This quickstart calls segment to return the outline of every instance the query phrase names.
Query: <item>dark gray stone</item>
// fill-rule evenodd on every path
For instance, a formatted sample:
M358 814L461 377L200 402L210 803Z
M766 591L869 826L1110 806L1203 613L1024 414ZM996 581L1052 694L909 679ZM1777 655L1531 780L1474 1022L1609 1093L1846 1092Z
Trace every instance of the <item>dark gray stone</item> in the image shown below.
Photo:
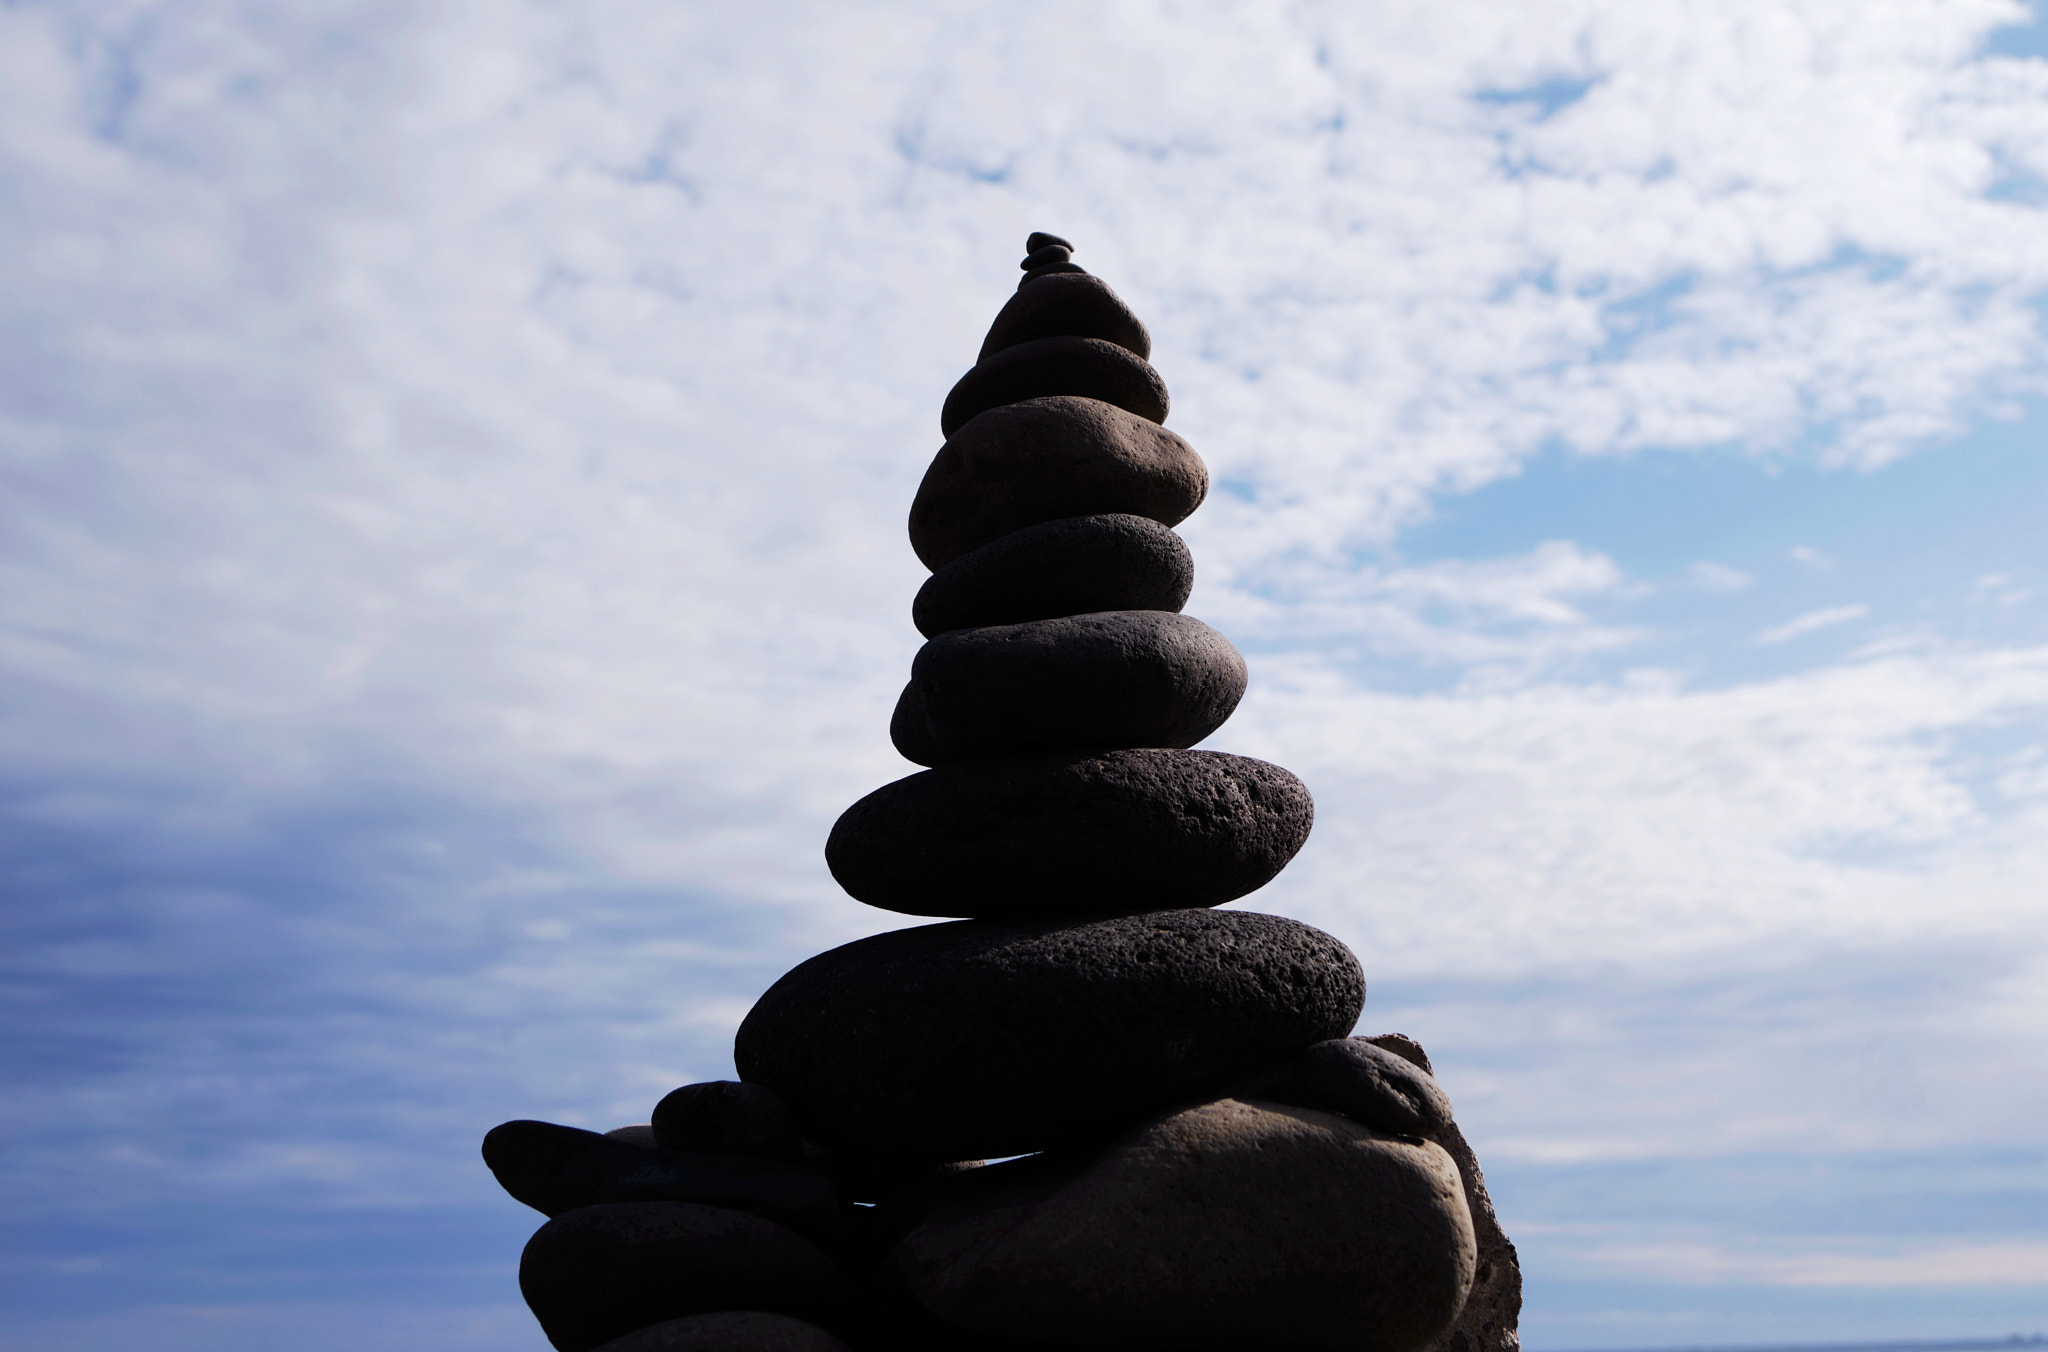
M1297 1057L1286 1082L1262 1093L1283 1101L1336 1111L1377 1130L1431 1137L1452 1122L1452 1104L1433 1076L1402 1056L1359 1038L1344 1038L1315 1045Z
M698 1202L760 1214L821 1238L829 1238L838 1224L838 1197L830 1179L815 1169L754 1159L657 1149L558 1124L523 1120L504 1123L485 1136L482 1155L499 1182L512 1197L551 1217L596 1204L651 1201Z
M738 1211L669 1202L636 1202L585 1207L556 1217L534 1234L522 1255L519 1277L522 1294L558 1352L584 1352L651 1325L689 1315L748 1309L826 1322L848 1299L845 1284L829 1256L796 1233L756 1216Z
M1452 1156L1460 1171L1477 1241L1478 1257L1473 1287L1454 1326L1437 1340L1428 1352L1520 1352L1518 1323L1522 1300L1522 1280L1516 1248L1502 1230L1474 1153L1457 1125L1452 1122L1437 1132L1434 1139ZM1404 1058L1428 1073L1433 1073L1427 1054L1416 1041L1399 1033L1365 1039Z
M1151 342L1146 327L1105 282L1089 273L1046 275L1041 284L1020 289L997 314L976 359L985 362L994 354L1026 342L1061 336L1096 338L1124 348L1141 358L1150 358Z
M1279 872L1305 842L1313 822L1313 799L1295 775L1263 761L1215 752L1187 750L1126 750L1100 754L1056 753L965 762L909 776L868 794L839 817L826 844L827 865L849 894L868 904L909 914L1011 919L1117 913L1221 904L1256 890Z
M1035 231L1027 235L1026 254L1031 254L1047 247L1056 246L1071 250L1075 247L1070 241L1047 232Z
M815 1325L780 1315L751 1311L730 1311L687 1316L644 1328L602 1345L594 1352L849 1352L845 1343Z
M1030 400L990 410L967 423L938 452L923 479L910 511L909 532L913 548L928 568L936 569L1006 534L1052 519L1128 512L1172 527L1201 505L1208 488L1207 468L1185 441L1160 426L1096 399L1056 397Z
M1473 1281L1476 1239L1457 1168L1443 1148L1418 1138L1383 1135L1337 1114L1267 1102L1226 1099L1158 1116L1076 1165L1054 1160L991 1167L939 1189L935 1206L888 1257L913 1294L937 1316L963 1329L1055 1345L1157 1347L1222 1352L1269 1347L1301 1352L1421 1352L1451 1325Z
M1235 911L1179 910L1079 923L963 921L908 929L863 939L816 956L784 975L759 1001L739 1029L734 1055L743 1078L772 1087L793 1109L806 1137L829 1148L892 1153L938 1161L1009 1156L1110 1133L1157 1108L1235 1089L1312 1044L1347 1032L1363 1004L1364 982L1355 957L1331 935L1282 917Z
M942 434L950 438L962 425L989 408L1042 397L1077 396L1104 401L1155 423L1162 423L1169 412L1169 399L1164 381L1149 363L1121 346L1095 338L1062 336L1043 338L1008 347L977 364L958 381L943 403L941 419Z
M1176 533L1146 518L1127 514L1104 514L1049 521L1012 533L952 561L927 580L912 603L913 621L926 638L961 628L1009 624L1095 612L1131 610L1181 611L1193 584L1194 558Z
M671 1150L797 1163L804 1159L803 1141L787 1108L773 1092L759 1085L724 1081L685 1085L664 1097L654 1110L651 1124L656 1144Z
M1227 721L1244 694L1248 672L1242 657L1223 635L1188 616L1159 611L1118 611L950 632L923 645L891 722L891 740L906 758L926 766L1036 750L1192 746Z
M1018 290L1022 290L1027 284L1051 275L1086 274L1086 269L1080 265L1068 262L1050 264L1025 272L1018 284Z
M1029 271L1058 263L1069 262L1072 251L1061 245L1048 245L1029 254L1019 265L1022 270Z
M657 1145L651 1124L636 1124L608 1130L602 1134L609 1139L628 1144L651 1148Z

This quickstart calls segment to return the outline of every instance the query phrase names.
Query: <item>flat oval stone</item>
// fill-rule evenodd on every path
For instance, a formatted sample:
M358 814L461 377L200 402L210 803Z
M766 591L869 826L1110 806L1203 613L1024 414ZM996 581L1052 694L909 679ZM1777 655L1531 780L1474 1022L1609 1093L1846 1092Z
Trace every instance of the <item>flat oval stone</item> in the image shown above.
M654 1110L650 1125L656 1144L671 1150L800 1163L804 1156L803 1143L786 1106L764 1086L720 1080L683 1086L665 1096Z
M1070 241L1047 232L1035 231L1027 235L1026 254L1031 254L1050 246L1062 247L1071 251L1074 247Z
M972 761L915 774L878 789L850 807L833 827L824 852L832 873L849 894L870 905L910 914L1012 919L1128 913L1171 907L1212 906L1247 895L1274 877L1304 844L1313 823L1313 800L1298 778L1277 766L1246 757L1195 750L1125 750L1096 754L1066 752Z
M1148 1113L1254 1082L1309 1045L1349 1031L1364 1003L1364 980L1355 957L1334 937L1294 920L1256 913L1197 909L1074 923L962 921L902 930L857 941L811 958L774 983L743 1021L734 1048L740 1075L773 1088L793 1109L806 1138L825 1146L944 1161L1017 1155L1072 1141L1107 1137Z
M1166 1114L1139 1126L1106 1150L1069 1164L1053 1159L995 1166L943 1186L934 1209L887 1258L921 1304L954 1327L1043 1346L1160 1347L1206 1352L1282 1347L1293 1352L1421 1352L1450 1328L1475 1280L1475 1231L1455 1162L1434 1143L1384 1136L1335 1114L1265 1102L1224 1100Z
M1068 336L1095 338L1112 343L1148 360L1152 344L1144 324L1101 278L1085 273L1047 275L1038 284L1018 290L997 314L976 359L985 362L994 354L1023 343L1051 337Z
M1193 556L1177 534L1149 519L1128 514L1103 514L1049 521L1006 535L947 564L926 581L912 603L912 618L926 638L957 629L1007 624L1105 611L1134 610L1181 611L1193 586Z
M1070 262L1059 262L1045 265L1025 272L1019 281L1017 289L1021 291L1027 284L1051 275L1086 274L1086 269L1080 265Z
M935 456L916 494L909 517L909 538L919 558L932 570L1007 534L1052 519L1127 512L1172 527L1200 506L1208 489L1207 467L1185 441L1159 425L1098 400L1063 396L1023 401L983 412L956 432Z
M818 1326L784 1316L754 1311L731 1311L687 1316L640 1329L602 1345L593 1352L849 1352L845 1344Z
M941 428L947 438L973 417L993 407L1041 397L1067 395L1101 400L1155 423L1162 423L1170 410L1165 382L1146 360L1115 344L1094 338L1061 336L1038 339L1008 347L970 369L949 393L942 408Z
M1453 1121L1453 1105L1434 1077L1408 1060L1365 1039L1345 1037L1307 1048L1293 1064L1291 1082L1273 1097L1333 1110L1375 1129L1431 1137Z
M792 1231L748 1213L665 1201L587 1206L552 1219L531 1238L522 1255L519 1278L522 1294L558 1352L584 1352L648 1326L687 1315L750 1309L814 1320L834 1314L847 1301L846 1285L827 1254Z
M895 746L906 758L926 766L1025 751L1078 748L1187 747L1207 736L1229 718L1246 690L1247 670L1241 655L1221 634L1191 617L1160 611L1117 611L950 632L926 643L913 662L911 679L900 698L889 730Z

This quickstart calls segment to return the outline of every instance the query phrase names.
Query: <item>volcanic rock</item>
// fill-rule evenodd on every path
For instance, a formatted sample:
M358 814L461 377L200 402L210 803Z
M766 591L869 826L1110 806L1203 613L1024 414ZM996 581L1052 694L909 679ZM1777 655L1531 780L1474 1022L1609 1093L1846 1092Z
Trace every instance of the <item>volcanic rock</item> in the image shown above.
M640 1329L602 1345L593 1352L849 1352L845 1344L818 1326L784 1316L754 1311L731 1311L687 1316Z
M891 721L891 738L901 755L919 764L938 765L983 756L1060 748L1187 747L1209 735L1227 719L1243 696L1248 676L1243 659L1225 637L1191 617L1162 611L1117 611L949 632L925 644L913 662L912 673Z
M1155 423L1162 423L1170 410L1165 382L1147 361L1115 343L1087 337L1059 336L1033 340L1003 349L970 369L949 393L942 408L941 430L948 439L971 418L993 407L1046 396L1081 396L1109 403Z
M1075 1168L1043 1160L993 1167L961 1178L888 1258L918 1299L941 1318L962 1328L1062 1345L1170 1347L1198 1352L1280 1347L1303 1352L1420 1352L1452 1323L1473 1281L1476 1242L1457 1167L1441 1148L1429 1142L1385 1136L1338 1115L1265 1102L1226 1099L1158 1116Z
M827 1255L796 1233L754 1215L714 1207L666 1202L640 1202L592 1206L565 1213L542 1226L525 1247L519 1274L521 1290L551 1343L561 1352L583 1352L653 1324L694 1314L747 1309L817 1320L840 1308L848 1295L842 1279Z
M926 638L960 628L1008 624L1102 611L1131 610L1181 611L1193 584L1193 558L1177 534L1147 518L1125 514L1099 514L1044 522L1002 537L947 564L926 581L912 603L913 621Z
M796 1163L804 1160L804 1145L788 1109L774 1093L763 1086L726 1081L685 1085L664 1097L651 1115L655 1143L671 1150Z
M988 332L977 359L984 362L998 352L1023 343L1049 337L1071 336L1095 338L1116 344L1141 358L1150 358L1151 342L1144 324L1101 278L1084 273L1045 277L1042 284L1020 289L1001 309Z
M770 1086L791 1106L806 1137L825 1146L946 1161L1022 1154L1069 1141L1105 1136L1152 1110L1247 1084L1308 1046L1348 1031L1363 1004L1364 981L1356 960L1337 939L1294 920L1248 912L1178 910L1078 923L966 921L912 928L863 939L808 959L776 982L743 1021L735 1043L735 1060L744 1079Z
M936 455L919 486L909 517L910 540L920 560L933 570L1010 532L1049 520L1105 513L1129 513L1174 526L1202 503L1208 488L1207 467L1185 441L1166 429L1100 400L1060 395L1005 405L977 416L952 436Z
M1410 1061L1363 1038L1343 1038L1320 1043L1304 1051L1293 1063L1288 1081L1260 1092L1282 1101L1336 1111L1376 1130L1430 1137L1452 1122L1452 1104L1434 1077Z
M530 1120L506 1122L485 1135L483 1157L503 1188L516 1199L550 1217L597 1204L662 1201L703 1203L765 1216L810 1234L827 1237L836 1229L838 1196L830 1180L821 1172L795 1165L770 1163L755 1159L657 1149L566 1126Z
M870 793L841 815L826 844L827 865L849 894L870 905L910 914L1012 919L1107 914L1221 904L1256 890L1279 872L1307 839L1313 820L1313 800L1298 778L1279 767L1252 758L1195 750L1124 750L1098 754L1062 752L971 761L914 774Z

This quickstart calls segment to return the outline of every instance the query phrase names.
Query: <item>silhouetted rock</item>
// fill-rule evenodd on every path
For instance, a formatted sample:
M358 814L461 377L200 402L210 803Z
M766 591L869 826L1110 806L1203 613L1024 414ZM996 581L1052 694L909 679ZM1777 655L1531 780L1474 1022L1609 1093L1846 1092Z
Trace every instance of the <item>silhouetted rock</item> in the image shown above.
M1047 1161L979 1170L940 1190L936 1206L889 1257L916 1297L941 1318L960 1327L1063 1345L1168 1347L1223 1352L1270 1347L1302 1352L1421 1352L1452 1323L1473 1281L1476 1242L1458 1171L1445 1150L1418 1139L1385 1136L1339 1115L1270 1103L1227 1099L1161 1115L1082 1163Z
M845 1344L818 1326L784 1316L754 1311L731 1311L687 1316L644 1328L602 1345L594 1352L849 1352Z
M1188 747L1224 723L1244 695L1247 673L1243 659L1224 636L1191 617L1162 611L1117 611L950 632L923 645L892 719L890 734L899 753L919 764L938 765L984 756L1064 748Z
M656 1144L672 1150L796 1163L804 1160L804 1145L788 1109L774 1093L763 1086L726 1081L686 1085L665 1096L654 1110L651 1123Z
M826 1146L944 1160L1009 1156L1110 1132L1157 1108L1250 1083L1310 1044L1347 1032L1363 1004L1364 979L1350 950L1320 930L1281 917L1245 912L1179 910L1079 923L962 921L879 934L818 955L785 974L757 1003L739 1029L734 1055L743 1078L773 1087L793 1109L807 1138Z
M1086 269L1080 265L1069 262L1056 262L1025 272L1018 283L1018 290L1022 291L1027 284L1051 275L1086 274Z
M1046 276L1041 284L1019 289L999 312L987 334L977 359L984 362L996 353L1026 342L1052 337L1067 336L1094 338L1115 344L1142 358L1150 359L1151 341L1144 324L1100 277L1081 273Z
M1070 241L1046 232L1033 231L1027 236L1026 249L1027 256L1051 245L1073 250L1074 246Z
M992 407L1048 396L1080 396L1109 403L1155 423L1163 423L1171 406L1164 381L1148 362L1120 345L1094 338L1061 336L1034 340L1003 349L970 369L947 396L941 414L942 433L949 438L965 423Z
M1246 895L1274 877L1304 844L1313 822L1313 799L1295 775L1262 761L1203 750L1125 750L1098 754L1063 752L972 761L915 774L878 789L849 808L836 823L826 846L827 865L849 894L871 905L909 914L1017 918L1112 914L1219 904Z
M1378 1130L1430 1137L1452 1122L1452 1104L1433 1076L1404 1057L1359 1037L1322 1042L1304 1051L1293 1063L1286 1080L1260 1092L1281 1101L1332 1110Z
M1019 265L1022 270L1030 271L1051 265L1071 261L1071 252L1068 248L1057 245L1048 245L1029 254Z
M483 1157L503 1188L517 1200L551 1217L596 1204L650 1201L695 1202L742 1210L773 1219L822 1238L831 1236L838 1222L837 1195L828 1177L816 1170L746 1158L657 1149L558 1124L524 1120L504 1123L485 1135Z
M528 1304L558 1352L583 1352L648 1326L687 1315L752 1309L816 1321L843 1307L847 1294L843 1279L826 1254L794 1232L746 1212L668 1202L641 1202L593 1206L567 1212L544 1225L528 1242L520 1263L520 1286Z
M622 1143L651 1148L657 1145L651 1124L636 1124L608 1130L602 1134L608 1138Z
M913 621L926 638L961 628L1009 624L1103 611L1136 610L1181 611L1195 577L1192 556L1176 533L1146 518L1127 514L1103 514L1049 521L1006 535L947 564L926 581L912 602Z
M1011 532L1054 519L1108 513L1130 513L1172 527L1199 506L1208 490L1208 469L1185 441L1164 428L1099 400L1063 396L1029 400L989 410L966 424L939 450L924 477L910 511L909 538L920 560L932 570Z

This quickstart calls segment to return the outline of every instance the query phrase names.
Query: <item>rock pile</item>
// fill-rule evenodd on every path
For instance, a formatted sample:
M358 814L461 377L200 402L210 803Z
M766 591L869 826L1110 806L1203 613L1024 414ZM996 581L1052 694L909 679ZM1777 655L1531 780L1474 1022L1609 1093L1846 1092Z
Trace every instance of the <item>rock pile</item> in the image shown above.
M1190 446L1162 426L1169 402L1139 319L1053 235L1031 235L1021 283L941 414L945 439L911 506L910 542L932 572L912 606L925 637L890 726L895 746L925 770L872 792L840 817L825 850L834 878L867 905L950 921L888 932L812 957L773 984L739 1028L736 1081L684 1086L660 1101L649 1124L603 1135L540 1122L507 1122L485 1138L484 1157L510 1194L551 1217L525 1249L520 1286L560 1352L1107 1349L1512 1352L1520 1279L1443 1092L1406 1038L1349 1038L1365 997L1360 964L1332 936L1281 916L1213 909L1269 882L1305 843L1313 815L1308 790L1283 768L1192 747L1227 720L1246 689L1246 663L1222 635L1182 613L1194 570L1174 527L1204 500L1208 472Z

